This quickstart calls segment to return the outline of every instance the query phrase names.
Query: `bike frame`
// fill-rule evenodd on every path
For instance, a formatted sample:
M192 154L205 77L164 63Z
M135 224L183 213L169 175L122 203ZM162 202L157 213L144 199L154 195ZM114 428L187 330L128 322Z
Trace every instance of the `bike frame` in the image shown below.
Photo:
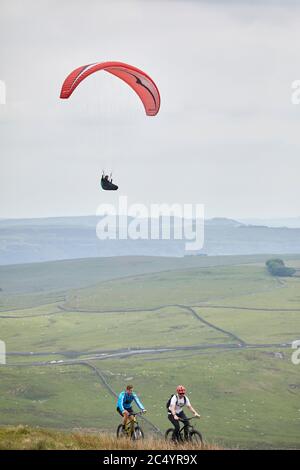
M182 434L184 434L184 431L187 430L189 434L194 430L194 428L191 424L187 423L188 424L183 424L181 428L179 430L179 434L182 439ZM192 421L190 420L197 418L195 417L190 417L192 418L187 418L187 421ZM180 419L178 420L184 423L185 422L181 419Z
M131 427L127 428L130 430L130 434L128 433L131 437L134 431L134 425L139 423L138 422L136 416L141 415L144 413L142 412L135 412L137 413L133 413L129 414L128 418L133 417L133 419L130 419L129 426Z

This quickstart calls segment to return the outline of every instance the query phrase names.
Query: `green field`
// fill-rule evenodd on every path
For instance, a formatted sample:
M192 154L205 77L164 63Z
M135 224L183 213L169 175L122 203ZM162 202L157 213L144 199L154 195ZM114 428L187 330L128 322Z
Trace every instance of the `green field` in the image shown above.
M88 351L127 348L133 347L137 348L165 346L171 347L177 344L184 346L199 344L228 342L228 337L197 321L188 311L174 307L169 307L152 312L125 312L92 314L88 313L68 312L59 312L54 315L35 317L15 318L12 326L12 319L1 319L1 333L13 351L22 351L57 352L74 350L84 352ZM31 330L28 336L28 326Z
M130 277L118 280L107 281L89 288L78 290L68 297L65 307L87 310L108 310L130 308L158 307L162 305L175 304L190 305L199 302L209 302L222 299L231 298L241 295L248 295L254 292L260 293L274 291L278 286L277 281L273 278L266 276L264 267L246 266L224 266L207 268L203 267L175 270L152 274Z
M269 276L263 264L270 256L227 257L148 258L143 257L79 260L16 266L0 267L0 339L6 342L8 364L0 366L0 425L24 424L63 429L85 428L90 430L113 431L119 422L115 409L115 394L120 392L127 382L133 382L146 405L148 422L142 423L148 435L158 429L163 432L169 424L166 418L165 402L179 382L186 384L193 406L201 411L202 419L198 424L209 442L228 447L258 448L281 447L299 448L300 402L300 368L291 362L291 342L300 338L300 278L278 279ZM291 265L299 266L300 256L283 258Z

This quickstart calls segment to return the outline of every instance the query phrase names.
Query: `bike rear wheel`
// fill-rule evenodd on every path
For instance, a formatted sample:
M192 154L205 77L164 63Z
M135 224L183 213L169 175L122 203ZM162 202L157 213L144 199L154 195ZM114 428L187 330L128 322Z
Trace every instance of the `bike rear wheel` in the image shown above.
M165 440L169 442L177 442L177 440L175 434L174 428L169 428L165 433Z
M122 424L120 424L117 429L117 438L121 438L126 436L126 433L124 429Z

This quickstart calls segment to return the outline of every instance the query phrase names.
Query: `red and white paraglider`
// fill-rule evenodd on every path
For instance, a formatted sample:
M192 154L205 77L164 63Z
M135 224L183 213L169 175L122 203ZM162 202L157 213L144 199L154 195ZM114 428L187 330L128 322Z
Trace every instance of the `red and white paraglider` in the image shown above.
M81 66L72 71L65 79L61 89L60 98L63 99L68 99L79 85L82 82L90 75L99 71L104 71L116 76L122 80L134 90L142 102L147 116L155 116L159 112L160 106L160 93L155 83L150 76L141 70L131 65L120 62L111 61L109 62L100 62ZM115 190L119 188L112 183L112 178L109 179L107 175L103 174L101 180L101 185L104 190Z

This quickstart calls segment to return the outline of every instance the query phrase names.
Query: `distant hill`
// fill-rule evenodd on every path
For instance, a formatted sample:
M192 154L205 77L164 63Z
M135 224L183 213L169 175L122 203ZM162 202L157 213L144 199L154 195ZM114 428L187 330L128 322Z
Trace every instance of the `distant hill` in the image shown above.
M281 227L292 228L300 228L300 215L299 217L289 218L268 218L264 219L262 218L258 218L240 219L240 222L247 225L266 226L273 228L277 227L277 228Z
M69 259L120 256L153 256L176 257L193 254L218 255L241 255L270 253L275 254L295 254L300 253L300 228L273 227L248 225L232 219L216 218L205 221L205 242L202 250L194 253L185 251L185 241L173 239L169 240L98 240L96 233L96 228L99 218L95 216L84 216L82 217L68 217L37 219L0 220L0 265L14 264ZM180 218L172 221L173 227L179 223ZM150 223L159 224L158 219L152 219ZM128 225L133 219L127 219Z
M241 223L243 222L239 222L233 219L225 218L211 218L213 219L209 219L205 222L207 226L230 227L239 227L245 224Z

